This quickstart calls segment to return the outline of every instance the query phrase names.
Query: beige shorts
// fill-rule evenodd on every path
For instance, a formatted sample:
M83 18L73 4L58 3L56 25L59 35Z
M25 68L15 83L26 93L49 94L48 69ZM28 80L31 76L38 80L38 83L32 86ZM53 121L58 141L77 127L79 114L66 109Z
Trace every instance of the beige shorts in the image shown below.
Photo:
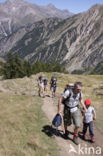
M64 118L63 116L64 120L64 125L69 126L72 124L73 121L73 123L76 127L80 127L81 123L81 120L80 111L78 108L75 112L71 113L70 110L67 108L69 107L64 106Z

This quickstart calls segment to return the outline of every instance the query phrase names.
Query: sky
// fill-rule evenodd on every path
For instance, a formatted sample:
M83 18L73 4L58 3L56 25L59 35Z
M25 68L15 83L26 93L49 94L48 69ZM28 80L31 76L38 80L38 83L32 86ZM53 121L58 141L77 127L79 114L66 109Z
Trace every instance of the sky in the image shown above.
M66 9L73 13L79 13L85 11L86 11L92 6L95 4L103 4L103 0L24 0L27 1L40 5L46 5L50 3L54 4L56 7L56 8L61 9ZM0 2L6 1L4 0L0 0Z

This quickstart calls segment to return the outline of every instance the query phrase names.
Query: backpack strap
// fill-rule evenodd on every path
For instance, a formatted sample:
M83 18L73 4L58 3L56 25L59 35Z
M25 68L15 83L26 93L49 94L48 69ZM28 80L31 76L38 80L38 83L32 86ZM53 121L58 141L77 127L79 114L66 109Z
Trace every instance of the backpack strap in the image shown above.
M81 99L82 95L81 91L79 94L79 99Z
M64 100L69 100L72 94L71 90L68 91L70 91L69 96Z
M65 103L68 99L69 100L72 94L70 90L69 89L70 92L68 97L61 102L66 106Z

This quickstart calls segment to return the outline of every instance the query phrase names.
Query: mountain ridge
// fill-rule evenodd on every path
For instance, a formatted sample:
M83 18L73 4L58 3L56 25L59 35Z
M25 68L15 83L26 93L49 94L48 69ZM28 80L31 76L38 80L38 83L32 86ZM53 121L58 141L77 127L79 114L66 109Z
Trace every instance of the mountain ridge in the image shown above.
M29 60L32 64L33 63L38 60L42 62L48 62L52 63L54 61L60 62L61 64L65 65L67 70L71 73L82 72L80 73L86 72L93 69L94 68L103 60L103 27L103 5L100 5L96 4L87 11L73 16L67 19L62 20L57 18L52 18L44 19L33 24L29 27L25 27L19 30L21 32L14 33L15 39L13 36L6 38L0 42L0 56L3 57L5 56L7 52L6 49L10 50L15 54L17 54L23 59ZM10 45L10 41L11 37L15 44L13 44L10 49L7 45ZM2 45L5 43L5 46Z
M14 32L23 26L27 26L34 23L35 22L39 21L46 18L55 17L63 19L67 18L73 15L73 14L68 11L57 9L54 5L50 4L49 4L46 6L40 6L36 4L32 3L22 0L17 0L9 1L11 0L7 0L4 2L0 3L0 38L2 38L9 35L10 34Z

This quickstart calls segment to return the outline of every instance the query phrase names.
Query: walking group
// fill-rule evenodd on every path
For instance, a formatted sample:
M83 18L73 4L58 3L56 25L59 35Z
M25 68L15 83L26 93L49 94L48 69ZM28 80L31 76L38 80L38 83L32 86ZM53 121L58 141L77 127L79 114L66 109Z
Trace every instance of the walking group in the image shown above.
M42 97L45 97L45 95L47 91L48 79L47 78L43 78L43 77L41 74L38 78L38 95ZM57 85L57 77L56 76L52 76L49 84L50 84L50 89L52 93L52 97L56 97L55 96Z
M60 119L61 116L63 116L63 122L62 120L64 127L64 135L63 135L65 139L67 139L69 134L68 127L69 126L73 123L74 125L73 142L77 145L79 144L78 135L79 137L79 131L82 121L83 123L83 128L82 133L83 133L82 137L85 141L86 140L86 136L87 130L89 127L90 140L93 144L95 142L94 135L94 120L96 120L96 113L94 108L90 99L87 99L83 100L82 87L82 83L80 82L76 82L73 84L67 84L64 90L63 95L62 93L59 99L58 106L58 112L56 116L53 121L54 127L55 125L59 126L60 125L56 123L60 122L57 120ZM43 97L45 96L44 93L47 89L47 81L45 84L44 80L42 76L40 76L38 80L39 91L38 92L39 96L41 96L40 91L41 93L41 89L43 93ZM57 79L54 75L51 79L50 84L50 88L52 92L52 97L56 96L55 95L57 84ZM63 110L62 109L62 105L64 105ZM83 116L83 118L81 117ZM82 113L82 116L81 115Z

